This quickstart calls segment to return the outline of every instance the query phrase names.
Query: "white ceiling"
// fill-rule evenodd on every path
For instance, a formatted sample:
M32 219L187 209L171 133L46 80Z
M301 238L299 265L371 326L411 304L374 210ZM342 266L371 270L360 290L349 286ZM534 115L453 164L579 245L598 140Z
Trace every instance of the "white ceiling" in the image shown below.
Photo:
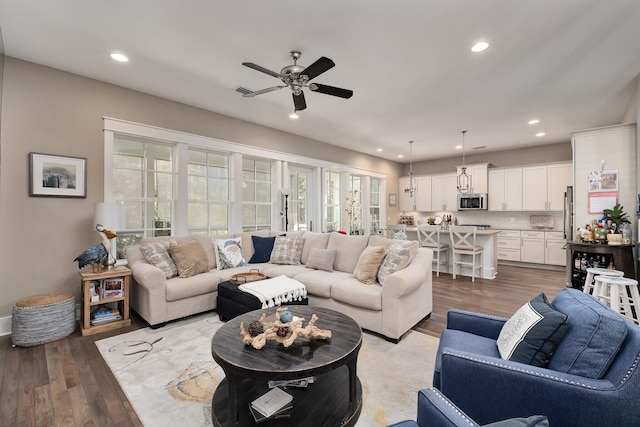
M113 0L109 1L47 0L0 0L0 29L6 55L64 70L388 159L404 154L408 162L409 140L413 140L413 161L462 155L454 147L462 142L460 131L467 130L465 146L468 154L473 147L486 146L488 151L568 141L572 131L620 123L629 104L640 68L640 2L636 0L483 0L347 0L298 1L280 0ZM313 81L355 91L349 100L306 91L307 108L296 122L287 117L294 108L289 88L246 99L234 90L239 85L255 90L277 85L280 80L240 65L250 61L277 72L292 63L287 52L294 49L302 51L301 65L307 66L323 55L332 59L337 65ZM478 55L470 52L471 45L482 38L492 43L488 50ZM128 64L116 63L108 55L116 50L129 56ZM526 124L532 117L541 120L536 126ZM547 132L543 139L533 136L538 132Z

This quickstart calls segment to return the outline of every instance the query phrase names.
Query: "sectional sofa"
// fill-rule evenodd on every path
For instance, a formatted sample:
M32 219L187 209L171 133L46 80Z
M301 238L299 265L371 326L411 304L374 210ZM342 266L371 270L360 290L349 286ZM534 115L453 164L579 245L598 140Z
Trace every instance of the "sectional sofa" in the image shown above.
M125 248L126 257L133 276L130 299L131 308L152 326L160 326L169 321L216 308L218 283L229 280L236 273L257 270L271 277L284 275L302 282L306 288L309 305L332 309L351 316L362 328L382 335L389 340L396 341L413 326L432 312L432 251L425 248L418 248L416 242L392 240L382 236L349 236L338 233L286 232L287 237L303 237L303 244L299 264L275 264L271 262L250 263L240 267L218 269L214 244L216 239L240 238L245 261L250 261L255 253L253 241L284 234L270 229L216 237L193 236L144 238L139 245ZM141 249L151 244L163 242L167 244L170 239L175 245L196 241L200 243L206 254L207 264L201 273L186 277L168 277L163 270L151 264ZM361 255L367 248L380 247L389 248L393 243L403 245L410 249L411 257L408 265L388 275L382 283L363 283L354 276ZM326 270L307 267L311 255L319 252L315 249L326 249L335 250L335 262Z

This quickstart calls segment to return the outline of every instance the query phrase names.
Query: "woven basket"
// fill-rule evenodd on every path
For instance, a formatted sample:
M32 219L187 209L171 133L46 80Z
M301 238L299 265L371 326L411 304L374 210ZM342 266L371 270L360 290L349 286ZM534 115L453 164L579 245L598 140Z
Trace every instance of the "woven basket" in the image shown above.
M38 295L24 298L16 302L13 308L12 325L12 345L27 347L47 343L67 336L75 331L75 296L70 293L59 293Z

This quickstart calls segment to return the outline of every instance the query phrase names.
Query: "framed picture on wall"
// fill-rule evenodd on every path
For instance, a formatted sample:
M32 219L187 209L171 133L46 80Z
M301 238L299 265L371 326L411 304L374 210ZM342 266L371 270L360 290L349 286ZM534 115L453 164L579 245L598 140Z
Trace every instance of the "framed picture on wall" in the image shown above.
M588 192L609 191L618 191L618 170L610 170L608 171L593 171L589 172L588 177Z
M397 202L397 195L394 193L390 193L388 196L388 202L389 206L396 206Z
M53 197L86 198L86 158L45 154L33 152L29 154L29 195L39 197Z

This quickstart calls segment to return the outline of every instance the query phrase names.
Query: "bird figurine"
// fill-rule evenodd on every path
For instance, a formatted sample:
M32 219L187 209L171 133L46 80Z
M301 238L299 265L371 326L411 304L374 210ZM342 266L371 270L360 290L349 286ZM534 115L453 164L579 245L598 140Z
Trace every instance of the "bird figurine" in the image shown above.
M96 224L96 231L102 236L102 243L89 248L75 258L74 262L78 261L78 267L81 269L88 265L102 265L109 254L109 250L112 249L111 244L111 239L118 237L116 233L105 228L100 224Z

